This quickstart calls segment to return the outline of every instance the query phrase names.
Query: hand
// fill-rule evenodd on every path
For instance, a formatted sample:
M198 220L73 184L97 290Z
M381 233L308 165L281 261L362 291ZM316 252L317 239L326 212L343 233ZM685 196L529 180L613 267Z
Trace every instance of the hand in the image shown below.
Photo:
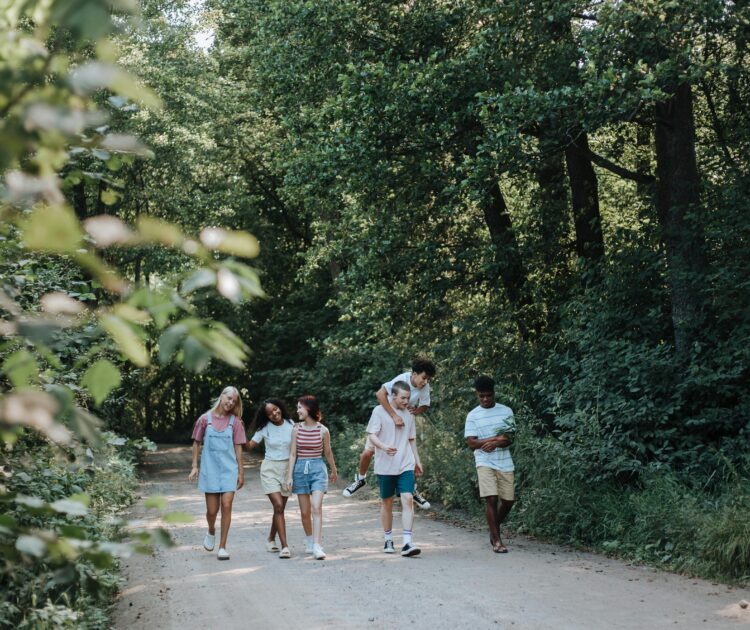
M404 426L404 422L400 415L394 412L395 413L391 416L393 420L396 427L402 427Z
M199 468L196 466L192 466L190 474L189 472L188 480L192 482L196 480L199 472Z
M288 477L286 482L286 486L287 486L289 492L291 492L293 488L293 484L292 477Z
M397 452L397 447L393 446L386 446L384 449L386 453L390 456L394 456Z
M415 410L418 408L410 404L407 407L407 411L408 409L409 413L414 414Z
M237 490L241 489L244 485L244 473L243 475L239 475L238 479Z
M331 471L330 475L330 479L332 483L336 483L337 479L337 471L335 468Z
M416 477L419 477L423 475L423 468L421 462L419 462L415 464L415 468L414 472Z
M490 438L483 444L482 445L480 450L484 451L485 452L490 452L494 451L497 447L497 445L495 441L495 438Z

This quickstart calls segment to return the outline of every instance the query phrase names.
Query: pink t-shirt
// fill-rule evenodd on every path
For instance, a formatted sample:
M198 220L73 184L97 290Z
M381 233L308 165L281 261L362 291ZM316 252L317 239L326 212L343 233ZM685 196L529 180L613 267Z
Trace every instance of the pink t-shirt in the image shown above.
M382 449L376 447L374 471L377 475L398 475L409 470L414 470L416 462L409 441L416 438L416 428L414 416L406 410L399 410L394 408L396 412L404 421L404 427L396 427L394 421L381 405L377 405L373 410L367 429L367 433L376 435L386 446L394 446L398 449L396 455L389 455Z
M207 413L200 416L195 425L192 435L193 440L202 443L208 422ZM247 442L247 437L243 423L240 418L235 418L233 433L233 440L234 444L243 444ZM227 428L230 420L230 416L221 416L212 411L212 425L215 431L221 432Z

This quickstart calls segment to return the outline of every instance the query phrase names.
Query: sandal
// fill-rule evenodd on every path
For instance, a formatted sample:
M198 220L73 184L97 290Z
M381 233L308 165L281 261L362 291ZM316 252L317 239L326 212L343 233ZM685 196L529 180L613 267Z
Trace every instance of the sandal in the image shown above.
M281 549L281 550L278 557L284 559L286 559L291 558L291 554L289 548L285 547Z
M492 545L493 552L498 553L508 553L508 550L506 546L501 542L497 542Z
M267 540L266 543L266 548L268 552L278 552L279 548L275 540L271 541Z

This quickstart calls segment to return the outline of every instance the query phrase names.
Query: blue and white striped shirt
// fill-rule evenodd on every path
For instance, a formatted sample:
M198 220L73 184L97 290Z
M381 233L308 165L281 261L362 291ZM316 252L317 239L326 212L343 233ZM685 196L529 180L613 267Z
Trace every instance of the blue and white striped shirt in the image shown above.
M486 409L480 406L475 407L467 416L465 426L464 437L475 437L482 439L497 436L505 430L515 426L513 412L509 407L496 403L493 408ZM514 466L509 448L498 448L490 452L485 452L480 449L474 449L475 463L477 467L487 467L504 472L514 472Z

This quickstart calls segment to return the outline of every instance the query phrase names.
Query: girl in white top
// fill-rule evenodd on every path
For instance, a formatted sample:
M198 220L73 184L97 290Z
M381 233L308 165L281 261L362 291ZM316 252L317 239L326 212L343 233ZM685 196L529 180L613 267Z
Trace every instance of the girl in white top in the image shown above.
M268 496L273 508L272 524L266 544L266 549L270 552L279 552L279 558L286 559L292 557L287 543L284 511L290 492L285 479L288 466L292 433L294 424L282 400L271 398L264 401L257 413L252 426L253 436L246 444L249 449L256 448L264 439L266 444L265 457L261 466L261 482L264 493ZM276 534L278 534L281 550L276 543Z

